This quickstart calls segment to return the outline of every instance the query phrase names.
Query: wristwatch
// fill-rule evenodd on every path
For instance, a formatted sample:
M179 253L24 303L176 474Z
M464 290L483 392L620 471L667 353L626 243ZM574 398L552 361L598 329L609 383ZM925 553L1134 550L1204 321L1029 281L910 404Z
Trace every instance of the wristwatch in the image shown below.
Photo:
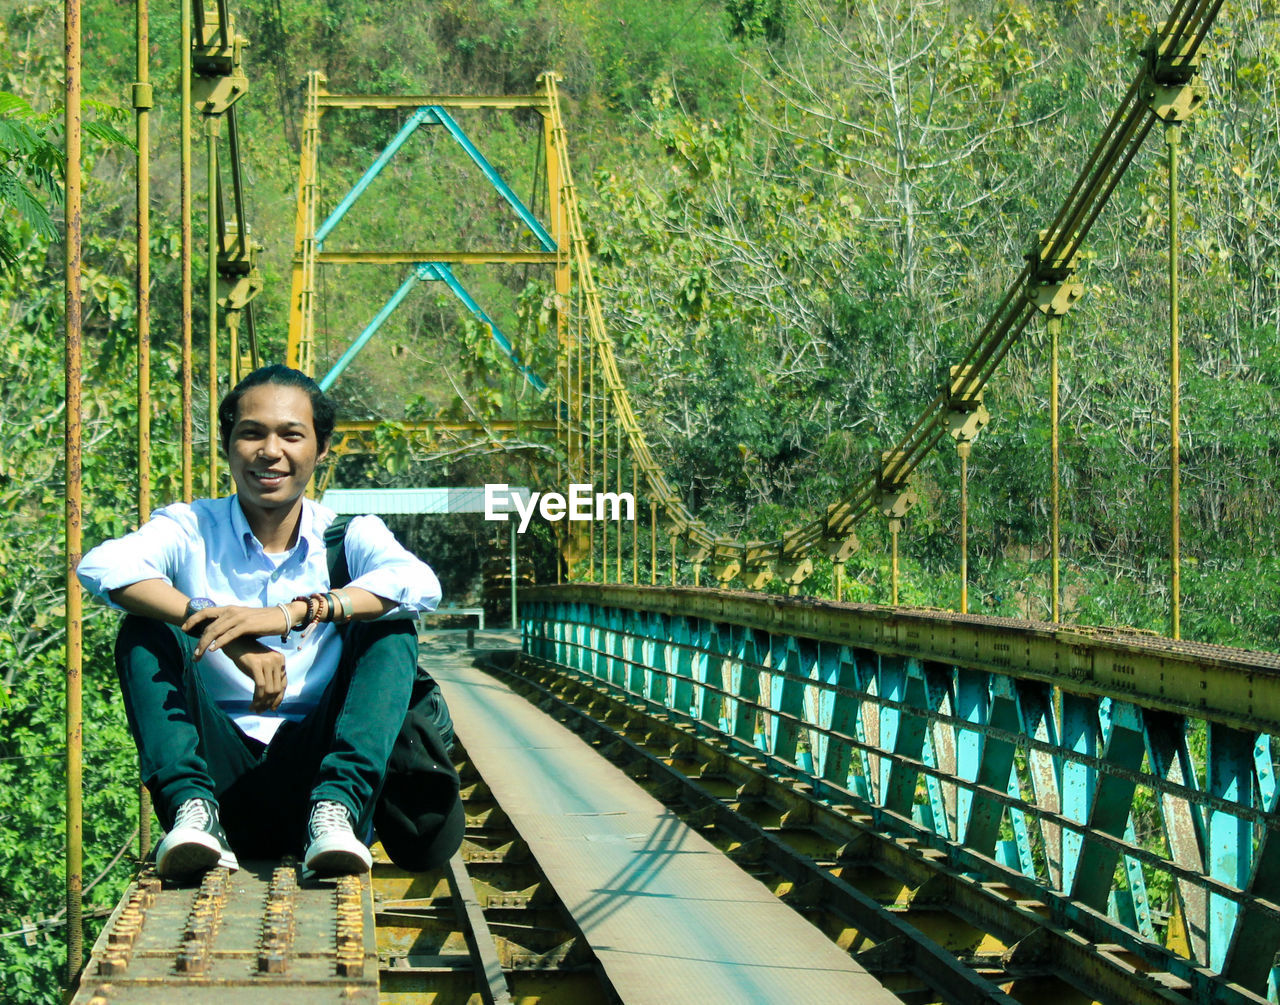
M216 602L209 598L205 597L196 597L188 599L184 615L184 621L190 619L193 615L199 611L216 606ZM198 629L187 631L187 634L193 637L198 637L202 631Z

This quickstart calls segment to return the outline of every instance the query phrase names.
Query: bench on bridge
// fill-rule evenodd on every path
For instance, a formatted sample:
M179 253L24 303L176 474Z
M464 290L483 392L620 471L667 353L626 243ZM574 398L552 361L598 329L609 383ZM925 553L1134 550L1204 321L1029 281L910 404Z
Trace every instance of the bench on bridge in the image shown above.
M453 616L476 617L479 630L483 631L485 627L485 615L483 607L440 607L432 611L423 613L421 617L442 616ZM474 633L476 629L467 627L467 648L474 648Z

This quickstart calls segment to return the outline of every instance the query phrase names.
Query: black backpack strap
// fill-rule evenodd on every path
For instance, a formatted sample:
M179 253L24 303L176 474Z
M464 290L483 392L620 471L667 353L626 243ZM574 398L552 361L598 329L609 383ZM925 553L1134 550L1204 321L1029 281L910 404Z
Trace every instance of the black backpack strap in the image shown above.
M338 516L326 529L324 535L330 581L329 589L338 589L348 584L351 579L347 563L345 548L345 533L353 515L346 514Z

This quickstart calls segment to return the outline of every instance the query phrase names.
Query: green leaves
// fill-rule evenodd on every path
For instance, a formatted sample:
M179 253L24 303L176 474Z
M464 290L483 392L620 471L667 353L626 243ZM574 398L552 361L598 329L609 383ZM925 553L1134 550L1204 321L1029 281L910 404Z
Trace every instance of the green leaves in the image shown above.
M41 197L60 204L62 195L60 184L63 174L62 150L47 137L55 127L49 114L38 115L26 100L12 93L0 92L0 237L0 270L16 266L23 237L21 223L39 240L49 241L58 237L58 231Z
M58 141L62 127L59 109L38 114L27 100L13 93L0 92L0 270L13 269L18 263L22 246L29 235L39 242L52 242L61 236L48 207L62 204L63 198L62 184L65 173L63 149ZM99 117L85 117L81 125L85 136L102 144L134 149L132 142L111 124L126 114L120 109L94 99L85 99L84 107Z
M729 17L731 34L741 38L748 39L762 38L770 42L781 42L785 40L790 14L788 0L725 0L725 10Z

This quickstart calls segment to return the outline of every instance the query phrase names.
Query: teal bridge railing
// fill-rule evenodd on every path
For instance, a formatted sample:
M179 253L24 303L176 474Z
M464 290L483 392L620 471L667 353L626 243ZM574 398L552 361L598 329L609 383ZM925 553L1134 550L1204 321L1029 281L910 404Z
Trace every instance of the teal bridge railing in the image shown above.
M1150 636L1002 619L710 590L574 584L522 592L521 617L524 653L643 701L705 734L719 734L744 753L762 752L811 785L818 797L872 814L882 832L915 839L963 872L998 880L1049 908L1049 920L1098 943L1119 944L1150 968L1185 980L1194 1001L1277 1000L1276 948L1280 947L1280 846L1273 738L1280 730L1280 656Z

